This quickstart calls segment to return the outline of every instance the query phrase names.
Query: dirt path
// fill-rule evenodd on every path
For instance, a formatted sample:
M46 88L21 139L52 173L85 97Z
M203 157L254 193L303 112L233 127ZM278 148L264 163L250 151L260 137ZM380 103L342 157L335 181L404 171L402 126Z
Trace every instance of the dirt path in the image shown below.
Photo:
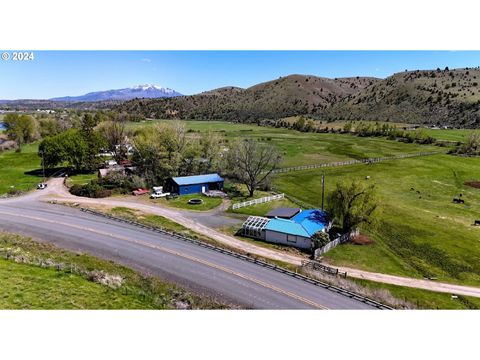
M162 216L226 245L242 250L248 253L296 265L300 265L305 258L276 250L266 248L240 240L199 223L193 219L188 217L185 210L179 210L123 200L118 200L110 198L98 199L82 198L71 195L63 185L63 178L57 178L49 181L48 190L42 192L38 191L33 195L28 195L22 198L18 198L8 201L19 201L37 199L52 200L90 205L103 205L113 207L127 207L149 213ZM345 267L338 267L340 271L346 271L350 277L368 280L383 283L452 294L469 296L480 297L480 288L468 286L457 285L432 281L371 272ZM206 212L211 216L219 215L221 211L219 208ZM222 208L229 205L223 204Z

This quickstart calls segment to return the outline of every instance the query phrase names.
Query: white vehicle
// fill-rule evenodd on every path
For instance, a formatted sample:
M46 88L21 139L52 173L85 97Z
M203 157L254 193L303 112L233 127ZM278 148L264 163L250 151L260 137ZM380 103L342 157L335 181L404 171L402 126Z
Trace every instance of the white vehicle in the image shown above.
M37 189L42 190L46 188L47 187L47 183L40 183L37 185Z
M152 193L150 196L151 199L155 199L165 197L171 194L169 192L163 193L159 193L155 192L157 193Z
M152 187L153 194L154 193L163 193L163 186L156 186Z

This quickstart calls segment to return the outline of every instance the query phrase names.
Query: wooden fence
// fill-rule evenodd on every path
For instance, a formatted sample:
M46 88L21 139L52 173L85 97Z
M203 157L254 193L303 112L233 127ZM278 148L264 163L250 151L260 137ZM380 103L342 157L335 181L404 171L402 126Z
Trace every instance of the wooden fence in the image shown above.
M339 276L346 278L347 276L347 272L342 272L337 269L323 264L317 261L313 260L309 261L303 261L302 263L302 267L307 268L309 268L313 270L320 271L326 273L330 275Z
M416 157L434 155L442 152L420 152L422 153L405 154L387 157L369 158L358 160L351 160L339 162L327 163L308 165L292 167L280 168L272 171L272 173L284 173L294 171L298 171L314 169L328 167L332 167L345 166L364 163L367 164L371 164L385 161Z
M232 205L232 209L234 210L240 208L271 201L276 200L283 199L285 195L284 193L280 193L282 194L278 194L270 196L257 199L255 199L240 203L236 203Z

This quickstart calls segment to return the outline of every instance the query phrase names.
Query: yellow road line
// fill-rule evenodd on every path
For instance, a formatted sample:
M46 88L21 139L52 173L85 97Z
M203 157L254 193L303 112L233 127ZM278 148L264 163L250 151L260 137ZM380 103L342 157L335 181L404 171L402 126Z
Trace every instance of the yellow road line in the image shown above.
M116 235L106 232L83 226L62 222L50 220L38 217L20 214L16 214L0 211L0 214L13 216L55 224L57 224L106 236L151 248L196 262L204 265L244 279L252 282L256 284L307 304L320 309L329 309L322 305L294 293L285 290L260 280L235 271L226 267L215 264L208 261L159 246L142 241L129 238L120 235Z

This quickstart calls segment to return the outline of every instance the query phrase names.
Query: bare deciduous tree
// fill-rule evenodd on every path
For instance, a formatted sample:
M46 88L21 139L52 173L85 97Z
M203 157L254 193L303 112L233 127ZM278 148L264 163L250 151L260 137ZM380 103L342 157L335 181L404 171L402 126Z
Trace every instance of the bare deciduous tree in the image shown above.
M268 179L272 172L277 167L281 160L281 156L273 146L257 142L250 139L236 142L228 153L228 165L231 173L235 175L240 181L246 185L250 198L254 195L255 190Z

